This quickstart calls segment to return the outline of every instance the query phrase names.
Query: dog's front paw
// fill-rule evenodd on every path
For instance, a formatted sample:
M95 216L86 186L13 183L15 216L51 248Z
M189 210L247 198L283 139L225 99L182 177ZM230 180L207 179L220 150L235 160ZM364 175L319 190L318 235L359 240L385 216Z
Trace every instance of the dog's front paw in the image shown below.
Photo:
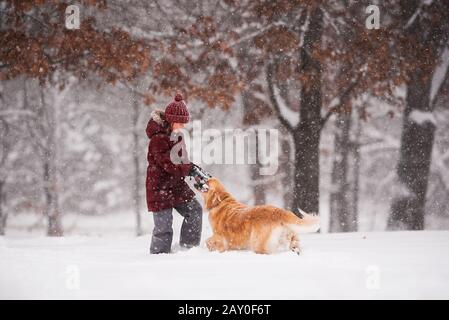
M206 245L210 252L211 251L215 251L224 252L225 250L225 249L222 242L213 237L212 237L207 240L206 241Z
M206 241L206 245L209 250L209 251L213 251L213 244L212 242L214 241L210 238Z

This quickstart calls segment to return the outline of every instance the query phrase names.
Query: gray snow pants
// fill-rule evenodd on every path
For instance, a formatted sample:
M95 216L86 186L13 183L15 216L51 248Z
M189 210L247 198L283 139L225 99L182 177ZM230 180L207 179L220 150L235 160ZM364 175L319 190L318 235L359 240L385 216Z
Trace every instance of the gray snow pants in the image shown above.
M202 225L202 208L199 202L195 198L193 200L175 207L176 211L181 214L184 218L181 229L180 240L180 246L189 248L200 245ZM151 254L166 253L170 253L173 235L173 231L172 227L173 217L172 212L173 208L169 208L161 211L153 212L154 226L151 242L150 251Z

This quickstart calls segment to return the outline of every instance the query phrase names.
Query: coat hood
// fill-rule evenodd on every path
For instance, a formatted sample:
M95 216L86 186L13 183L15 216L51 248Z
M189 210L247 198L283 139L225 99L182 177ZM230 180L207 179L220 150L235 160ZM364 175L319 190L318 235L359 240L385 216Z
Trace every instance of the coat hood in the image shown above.
M155 109L157 110L152 111L150 121L149 120L146 130L147 137L151 139L154 135L161 133L168 134L169 132L169 125L167 121L165 119L165 114L163 110Z

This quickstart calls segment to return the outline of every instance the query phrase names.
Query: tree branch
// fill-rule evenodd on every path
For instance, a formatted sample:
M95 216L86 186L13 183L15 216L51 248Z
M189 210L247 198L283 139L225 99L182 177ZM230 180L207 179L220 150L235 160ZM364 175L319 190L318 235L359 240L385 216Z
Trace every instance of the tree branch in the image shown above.
M22 14L27 17L35 21L44 27L48 30L53 32L54 30L54 28L45 22L36 17L31 14L30 14L23 12Z
M292 126L286 118L282 115L279 104L276 98L276 96L274 90L273 78L274 70L274 63L270 62L267 64L266 75L266 79L269 91L269 97L275 111L280 122L289 132L293 132L294 130Z
M129 85L126 81L119 80L119 81L125 88L134 93L138 96L144 98L148 96L144 93L138 90L134 87Z
M444 74L443 79L439 85L433 97L429 97L431 98L430 104L431 102L430 109L433 110L444 87L448 84L449 80L449 66L447 66ZM449 51L449 47L447 47L444 49ZM446 51L443 51L443 56L445 52Z
M331 106L329 110L326 114L321 120L321 128L323 128L326 123L332 115L341 111L341 110L344 106L349 98L351 93L356 86L360 77L360 75L355 78L337 99L338 99L338 104L334 106Z

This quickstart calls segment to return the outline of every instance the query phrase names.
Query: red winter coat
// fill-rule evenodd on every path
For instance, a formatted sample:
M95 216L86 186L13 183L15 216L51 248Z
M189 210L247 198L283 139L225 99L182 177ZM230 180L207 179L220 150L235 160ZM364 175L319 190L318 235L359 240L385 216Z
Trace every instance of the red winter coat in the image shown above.
M195 195L184 180L185 176L187 176L192 166L192 163L184 164L174 164L170 158L170 152L173 146L178 143L185 143L181 140L176 142L170 140L170 134L168 125L163 118L164 112L157 110L152 113L152 117L148 123L146 130L147 135L150 140L147 157L148 161L146 184L146 194L148 211L158 211L169 208L172 208L182 203L191 201Z

